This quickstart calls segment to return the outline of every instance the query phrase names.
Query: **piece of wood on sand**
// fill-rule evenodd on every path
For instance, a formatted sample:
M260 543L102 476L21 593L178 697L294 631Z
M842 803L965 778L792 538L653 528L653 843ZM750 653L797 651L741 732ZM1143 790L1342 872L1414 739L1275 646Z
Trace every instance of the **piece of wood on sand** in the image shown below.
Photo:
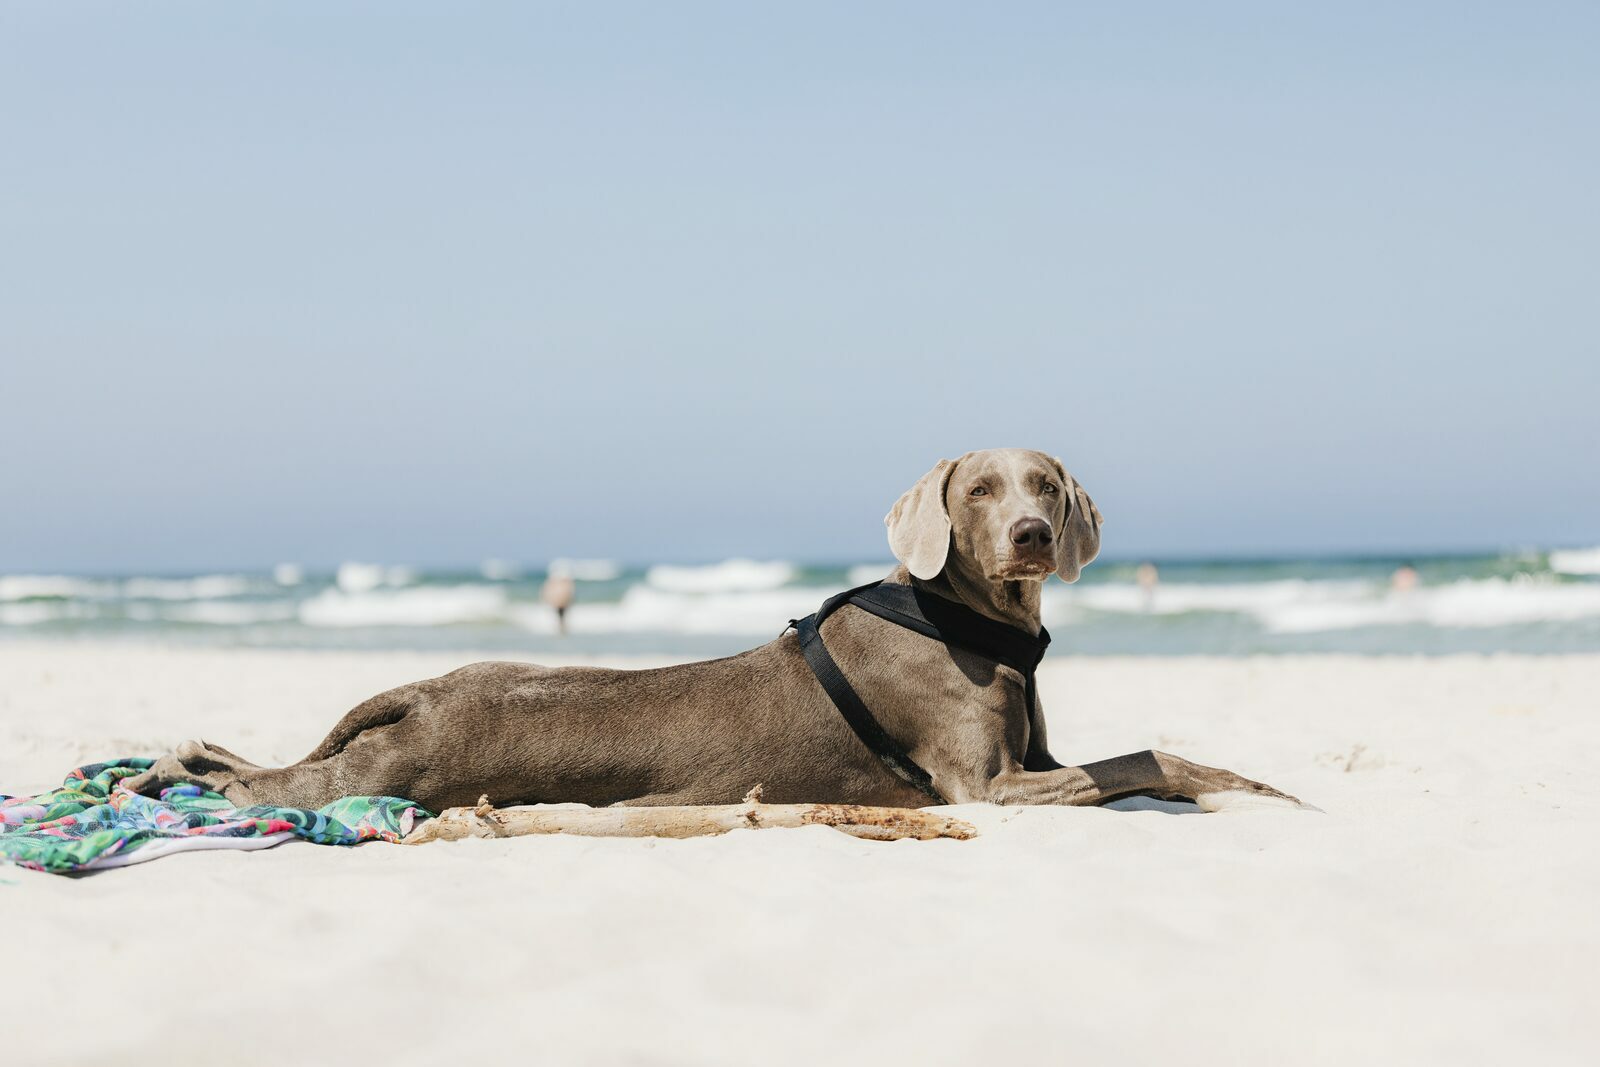
M619 807L594 808L583 805L548 805L495 809L484 796L476 807L454 807L419 825L403 838L404 844L420 844L434 841L547 834L573 834L586 836L683 838L718 835L734 830L826 826L862 839L879 840L950 838L964 840L977 836L977 828L966 822L918 809L835 804L763 804L757 785L740 804L705 806Z

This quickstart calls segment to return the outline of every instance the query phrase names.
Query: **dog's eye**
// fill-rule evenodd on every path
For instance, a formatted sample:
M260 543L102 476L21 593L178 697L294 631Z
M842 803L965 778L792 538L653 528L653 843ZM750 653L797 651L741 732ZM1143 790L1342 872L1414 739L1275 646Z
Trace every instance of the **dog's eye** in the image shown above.
M987 495L988 491L983 485L973 486L969 494L971 496L982 496Z
M1041 488L1041 492L1048 494L1057 492L1057 487L1055 484L1048 482L1044 482Z

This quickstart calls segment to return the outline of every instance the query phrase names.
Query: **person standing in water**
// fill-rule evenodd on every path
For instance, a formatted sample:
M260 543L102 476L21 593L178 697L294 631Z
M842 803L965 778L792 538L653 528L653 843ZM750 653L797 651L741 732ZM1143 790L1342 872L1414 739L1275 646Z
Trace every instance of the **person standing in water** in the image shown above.
M1153 562L1146 561L1140 564L1136 571L1136 581L1141 591L1142 597L1143 610L1148 613L1153 610L1156 591L1159 581L1159 571Z
M566 614L573 601L575 593L575 582L564 565L552 564L540 595L542 601L553 609L556 615L558 632L564 637L568 632Z
M1411 593L1416 589L1419 583L1419 575L1413 564L1408 561L1403 563L1391 574L1390 587L1393 592L1402 595Z

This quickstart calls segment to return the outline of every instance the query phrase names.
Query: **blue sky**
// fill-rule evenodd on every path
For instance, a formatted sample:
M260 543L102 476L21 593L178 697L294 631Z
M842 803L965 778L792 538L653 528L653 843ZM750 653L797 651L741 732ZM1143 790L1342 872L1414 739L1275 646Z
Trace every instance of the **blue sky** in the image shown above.
M1600 543L1600 302L1600 67L1600 9L1591 4L997 4L384 5L8 5L0 15L0 445L0 570L188 569L359 558L428 564L575 555L654 559L882 557L886 507L939 456L1013 443L1059 453L1103 506L1107 554L1246 554Z

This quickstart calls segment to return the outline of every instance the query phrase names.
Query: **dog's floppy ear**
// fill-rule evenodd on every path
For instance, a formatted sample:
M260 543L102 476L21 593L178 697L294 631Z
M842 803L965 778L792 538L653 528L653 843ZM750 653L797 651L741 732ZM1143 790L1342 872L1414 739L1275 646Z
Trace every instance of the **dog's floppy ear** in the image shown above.
M1056 552L1057 574L1067 582L1077 581L1083 567L1095 560L1100 548L1100 531L1102 516L1084 489L1065 469L1060 459L1056 458L1054 462L1063 479L1063 494L1066 510L1063 526L1056 538Z
M949 550L951 523L945 500L946 487L958 461L941 460L898 499L885 518L890 546L896 558L918 579L932 579L943 570Z

